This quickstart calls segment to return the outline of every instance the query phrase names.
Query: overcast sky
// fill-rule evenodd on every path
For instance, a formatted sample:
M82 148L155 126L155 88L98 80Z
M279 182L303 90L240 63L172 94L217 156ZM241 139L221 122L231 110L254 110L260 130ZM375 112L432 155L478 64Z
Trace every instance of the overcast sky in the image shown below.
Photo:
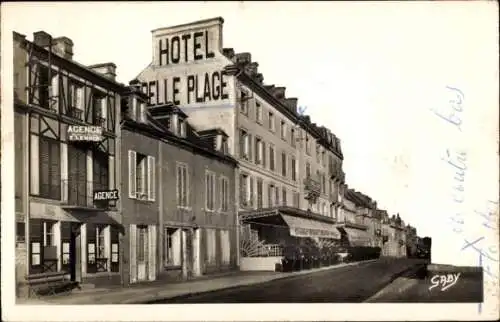
M66 36L74 40L74 59L83 64L93 64L111 61L117 64L118 81L127 83L151 62L151 29L220 16L224 18L223 45L239 52L251 52L253 60L258 62L265 83L286 86L287 97L298 97L300 106L305 106L313 121L330 128L342 141L346 179L349 186L369 195L392 214L399 212L405 221L417 227L419 234L433 236L437 256L442 256L442 262L455 261L460 257L469 262L477 257L473 252L458 256L464 238L452 232L449 218L459 211L467 218L466 228L469 240L485 232L472 210L483 207L489 198L498 199L498 161L497 157L498 115L498 83L497 12L494 2L433 2L381 3L371 2L219 3L215 2L171 3L46 3L11 3L2 9L2 23L32 39L33 31L44 30L54 37ZM465 202L458 204L453 202L457 168L445 164L446 149L461 148L467 155L467 168L464 185ZM461 123L461 129L435 114L448 115L453 111ZM454 103L455 111L450 101L460 99L462 104Z

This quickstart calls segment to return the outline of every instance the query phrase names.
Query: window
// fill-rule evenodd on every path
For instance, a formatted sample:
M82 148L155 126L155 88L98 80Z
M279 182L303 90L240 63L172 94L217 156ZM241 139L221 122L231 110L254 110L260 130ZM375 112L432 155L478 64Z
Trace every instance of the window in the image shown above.
M119 272L119 230L116 226L111 226L110 229L111 234L110 238L111 246L111 272Z
M176 267L181 266L182 261L181 260L181 234L182 230L180 228L164 227L164 242L163 263L164 267Z
M269 156L270 170L273 171L275 170L275 153L274 146L270 144L269 147Z
M39 73L38 88L38 102L39 106L46 108L49 108L50 104L50 100L49 81L49 69L45 66L38 64Z
M36 219L30 219L30 262L30 273L54 272L57 271L57 264L58 258L56 245L60 242L55 237L55 222Z
M270 131L274 132L275 130L275 123L274 114L272 112L268 112L268 127Z
M176 185L177 207L188 207L189 201L189 184L188 169L186 164L178 163L177 164L176 181Z
M253 182L254 184L253 178L252 178L247 174L242 173L240 176L240 202L241 206L245 207L252 206L253 204Z
M247 192L248 186L247 188L248 182L248 175L246 174L241 174L240 177L240 203L242 207L248 206L247 205Z
M324 149L322 150L321 163L324 166L326 166L326 153Z
M207 227L206 232L207 236L206 247L206 260L208 265L212 265L216 264L216 230L214 229L208 229Z
M320 150L321 148L319 144L316 144L316 159L317 163L320 163L321 161L320 154Z
M98 149L93 149L93 190L109 190L109 158L108 154Z
M278 187L276 187L274 188L275 196L275 205L278 206L280 205L280 191Z
M282 164L281 166L282 172L282 176L285 177L287 176L287 157L286 152L282 152L281 157Z
M229 210L229 181L226 177L222 177L221 176L220 181L221 189L220 187L221 194L221 211L226 212Z
M286 125L285 120L284 122L282 119L280 128L281 134L281 139L286 140Z
M155 169L156 165L154 157L138 153L135 151L129 150L129 198L142 200L155 201Z
M39 166L40 186L39 188L40 196L45 198L57 200L61 200L61 168L60 143L56 140L42 136L39 136Z
M290 142L292 147L295 147L296 145L295 129L292 126L290 134Z
M215 209L215 190L216 186L215 177L215 173L214 173L210 171L206 171L205 176L205 209L209 211L214 211Z
M261 104L257 101L255 103L256 121L258 124L262 124L262 108Z
M293 156L291 159L291 172L292 180L295 181L297 180L297 173L296 160Z
M308 134L306 134L305 140L306 152L309 156L310 154L310 142Z
M84 113L84 86L74 81L70 81L69 87L68 98L68 111L67 109L68 116L79 119L83 119Z
M282 203L285 207L287 204L287 192L286 187L283 187L282 190Z
M261 178L258 178L257 181L257 208L259 209L263 207L263 182Z
M255 163L258 164L263 164L263 162L264 146L261 138L256 137L255 140Z
M300 193L296 192L294 192L293 195L293 206L297 208L299 208L300 198Z
M322 174L320 175L321 181L321 192L325 194L326 192L326 178L324 174Z
M310 178L311 176L311 169L310 164L308 161L306 164L306 178Z
M275 187L271 182L268 187L268 207L272 207L274 204L274 193Z
M137 248L136 255L137 262L143 262L147 261L148 257L148 226L142 225L138 225L137 228L137 240L136 244Z
M177 120L177 125L176 127L177 131L177 135L181 137L185 137L186 135L186 121L180 117L178 115Z
M107 99L105 95L105 94L97 92L93 92L92 96L93 118L93 124L97 126L105 127L106 129L107 109Z
M241 129L240 132L240 157L243 159L247 160L251 160L250 140L250 136L245 130Z
M227 154L229 153L229 148L228 141L227 137L225 137L223 136L221 140L221 151L222 153Z
M224 265L229 265L230 263L230 238L229 231L227 230L220 230L220 241L222 253L221 256L221 263Z
M104 272L108 271L109 241L106 240L106 234L110 229L105 225L96 225L88 223L86 224L87 244L87 272L89 273Z
M240 112L245 115L248 116L248 102L249 98L246 92L242 91L240 93Z

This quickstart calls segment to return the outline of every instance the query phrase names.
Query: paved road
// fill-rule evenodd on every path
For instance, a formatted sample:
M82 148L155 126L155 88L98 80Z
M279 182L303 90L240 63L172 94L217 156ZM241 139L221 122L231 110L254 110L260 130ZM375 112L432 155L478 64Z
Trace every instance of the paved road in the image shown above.
M424 303L477 303L482 302L483 296L483 284L482 273L462 274L454 285L441 291L441 286L428 289L434 284L430 281L435 274L430 273L429 275L423 278L412 274L399 278L394 282L394 287L389 287L378 294L370 302L379 303L387 302L396 303L404 302L409 303L415 302Z
M365 263L356 266L346 267L330 270L258 284L192 295L152 302L157 304L164 303L324 303L328 302L341 303L355 303L362 302L390 283L394 279L394 275L400 273L423 261L412 259L382 259L375 262Z

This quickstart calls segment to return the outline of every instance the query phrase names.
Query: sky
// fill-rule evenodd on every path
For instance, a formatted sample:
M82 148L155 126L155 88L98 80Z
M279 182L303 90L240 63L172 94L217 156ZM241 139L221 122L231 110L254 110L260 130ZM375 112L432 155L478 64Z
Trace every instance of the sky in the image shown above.
M449 218L459 212L468 216L490 199L497 200L498 192L498 121L498 61L496 5L492 2L414 2L273 2L188 2L50 3L9 3L3 7L2 16L7 17L9 28L26 35L31 40L35 31L44 30L54 37L67 36L74 41L74 60L87 65L111 61L117 64L117 80L126 84L150 63L152 55L151 29L220 16L224 18L223 47L233 47L237 52L251 52L253 61L257 61L265 83L286 86L286 96L299 98L298 105L305 107L313 122L328 127L341 139L347 185L368 195L391 214L400 213L404 221L416 227L420 236L432 236L441 250L441 256L449 256L450 247L457 251L464 237L452 232ZM466 202L457 207L451 200L456 187L456 168L443 161L447 149L459 148L467 152ZM481 232L481 221L477 217L466 224L472 233ZM437 114L451 115L452 111L461 122L461 129ZM461 103L458 107L449 103L460 96ZM457 259L443 257L443 262ZM453 247L447 243L454 238Z

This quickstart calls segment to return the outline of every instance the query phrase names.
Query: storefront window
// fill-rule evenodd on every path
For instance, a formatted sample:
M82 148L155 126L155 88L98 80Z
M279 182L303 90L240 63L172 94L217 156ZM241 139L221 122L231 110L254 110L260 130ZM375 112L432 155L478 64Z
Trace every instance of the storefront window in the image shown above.
M55 222L32 219L30 222L30 243L29 247L30 255L30 273L35 274L35 273L52 272L57 271L57 243L54 237Z

